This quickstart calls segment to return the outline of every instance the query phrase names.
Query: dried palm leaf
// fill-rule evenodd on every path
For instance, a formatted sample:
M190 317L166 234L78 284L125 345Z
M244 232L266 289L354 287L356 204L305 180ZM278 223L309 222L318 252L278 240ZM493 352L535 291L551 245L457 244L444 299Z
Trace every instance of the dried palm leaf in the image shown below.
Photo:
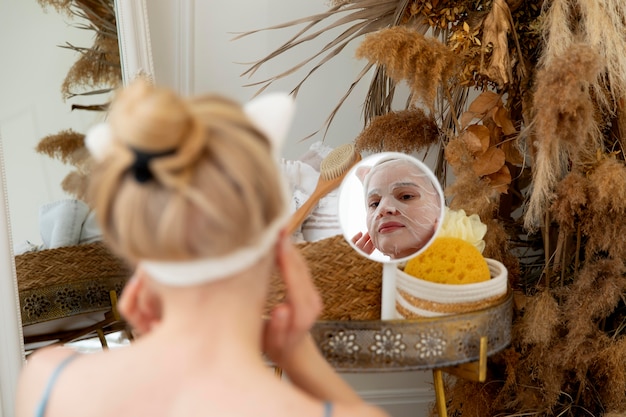
M75 0L75 4L71 11L74 16L90 23L86 25L76 25L76 27L81 27L96 31L97 35L104 35L117 38L116 17L113 3L109 0Z
M66 6L71 16L80 21L73 26L79 29L93 31L96 35L92 46L88 47L77 46L67 43L61 47L73 50L81 55L68 72L61 89L66 100L80 93L76 93L77 90L86 88L93 92L97 91L101 94L108 93L107 89L98 89L98 87L105 86L112 88L118 87L121 82L121 67L117 37L116 20L113 0L73 0Z
M312 56L281 73L264 80L248 84L248 86L261 86L256 94L260 93L273 83L294 73L319 58L316 64L291 91L296 96L301 87L312 74L337 55L351 42L360 37L383 28L399 24L410 1L406 0L354 0L350 2L337 2L325 12L265 28L246 32L238 35L233 39L239 39L263 31L281 29L306 24L303 28L281 46L266 56L251 64L250 68L240 75L250 77L261 67L269 61L290 50L312 40L329 31L345 26L348 28ZM385 114L390 108L390 103L395 90L394 85L386 76L384 71L377 70L368 95L368 110L376 109L382 111L376 115ZM368 62L356 77L324 123L326 132L335 116L347 98L373 67ZM337 19L316 30L316 26L333 19ZM368 113L370 118L373 113ZM372 97L384 97L380 99Z
M53 7L57 12L61 13L70 14L70 6L73 0L37 0L41 7L45 9L48 7Z

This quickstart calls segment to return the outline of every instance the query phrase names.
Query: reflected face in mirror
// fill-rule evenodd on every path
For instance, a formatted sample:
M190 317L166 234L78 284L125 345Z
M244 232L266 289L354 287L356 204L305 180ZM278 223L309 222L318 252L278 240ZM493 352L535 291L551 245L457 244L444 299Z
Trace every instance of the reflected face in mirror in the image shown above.
M384 261L396 261L415 256L431 242L441 222L443 214L443 196L439 185L431 171L423 164L416 159L404 154L388 153L367 158L356 166L353 173L358 179L358 183L353 181L350 185L343 186L340 195L340 206L351 192L350 188L360 189L362 203L365 209L361 215L364 226L361 230L349 231L349 226L344 227L344 235L358 251L374 259ZM345 208L340 207L340 215Z

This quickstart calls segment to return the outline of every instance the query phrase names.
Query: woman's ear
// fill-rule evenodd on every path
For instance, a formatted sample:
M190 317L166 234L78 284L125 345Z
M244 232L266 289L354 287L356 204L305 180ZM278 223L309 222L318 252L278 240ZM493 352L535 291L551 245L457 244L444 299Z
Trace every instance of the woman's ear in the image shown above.
M137 334L141 335L150 331L154 325L161 321L161 301L157 293L151 287L147 281L148 278L139 266L132 277L127 283L123 290L121 298L118 304L118 308L121 314Z
M364 183L365 178L370 171L371 171L371 167L367 166L359 166L356 170L355 174L359 179L362 182L360 183Z
M295 109L295 103L292 97L285 93L269 93L255 98L244 105L244 111L258 129L269 139L272 144L274 154L279 157L294 115Z

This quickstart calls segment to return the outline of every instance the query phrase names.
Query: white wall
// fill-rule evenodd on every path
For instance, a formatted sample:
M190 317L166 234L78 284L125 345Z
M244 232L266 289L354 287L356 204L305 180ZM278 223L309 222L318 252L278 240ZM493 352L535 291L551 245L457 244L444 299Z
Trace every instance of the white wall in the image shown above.
M91 32L71 27L68 19L52 9L46 13L35 0L1 0L0 5L0 50L2 54L2 64L0 68L0 133L4 147L9 206L14 245L28 240L36 244L41 242L38 224L38 209L43 204L70 197L61 190L60 183L70 169L58 161L35 152L35 147L43 137L71 127L82 133L93 120L93 116L83 111L71 112L70 104L62 101L61 86L66 74L77 57L76 52L58 47L68 41L79 46L88 46L92 43Z
M186 88L192 93L215 92L223 93L240 101L249 100L256 93L257 87L243 87L252 80L239 76L249 67L240 63L256 60L277 47L294 33L293 29L261 32L249 37L233 41L235 33L261 28L322 11L326 8L323 0L254 0L233 0L220 2L204 0L182 0L175 2L164 0L151 0L148 9L150 15L154 57L157 82L172 86L184 92ZM301 90L297 99L297 111L289 141L284 151L286 157L293 159L305 152L314 141L323 140L323 133L303 142L299 141L322 127L325 120L365 63L352 58L355 45L351 45L341 54L311 77ZM362 128L361 108L368 80L351 94L352 95L333 123L325 141L331 147L353 140ZM254 75L252 81L258 81L282 71L315 53L322 43L317 40L309 45L305 45L271 62ZM285 80L278 83L267 91L290 91L309 70L310 66ZM331 33L321 37L323 44L333 38Z

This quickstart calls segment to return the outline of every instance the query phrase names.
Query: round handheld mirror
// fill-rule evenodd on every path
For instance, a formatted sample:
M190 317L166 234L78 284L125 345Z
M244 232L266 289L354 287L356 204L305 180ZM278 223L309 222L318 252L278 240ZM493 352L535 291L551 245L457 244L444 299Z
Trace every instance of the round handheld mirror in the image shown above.
M339 216L344 237L357 252L366 257L379 262L397 264L418 255L430 245L442 224L444 213L444 196L439 182L431 170L419 160L406 154L393 152L387 152L368 156L354 166L343 180L339 193Z

